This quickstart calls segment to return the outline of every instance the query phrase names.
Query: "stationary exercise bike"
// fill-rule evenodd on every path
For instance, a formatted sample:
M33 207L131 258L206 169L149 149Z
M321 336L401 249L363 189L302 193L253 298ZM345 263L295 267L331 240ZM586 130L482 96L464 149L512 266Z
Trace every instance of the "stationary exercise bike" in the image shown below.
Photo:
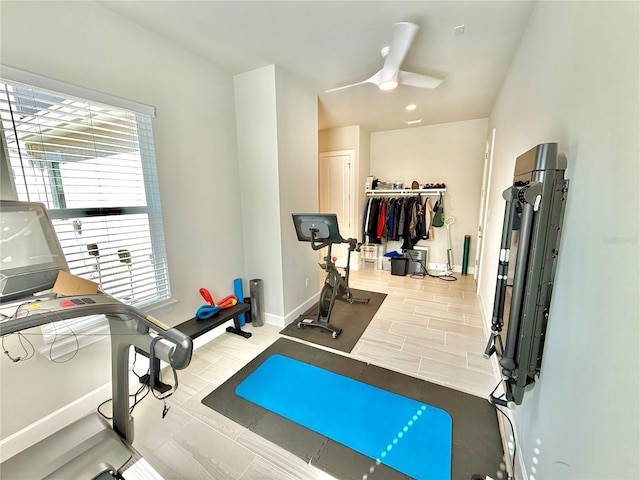
M298 328L313 327L318 327L331 332L333 338L337 338L343 330L330 324L330 316L336 300L346 301L350 304L358 303L367 304L370 299L356 298L352 295L349 286L350 256L353 251L360 251L360 245L355 238L344 239L339 232L336 214L292 214L299 241L309 241L313 250L319 250L328 246L328 251L323 263L319 264L321 268L327 272L327 276L320 294L318 305L318 314L314 317L304 318L298 322ZM331 254L331 245L345 243L349 244L346 267L344 269L344 276L340 273Z

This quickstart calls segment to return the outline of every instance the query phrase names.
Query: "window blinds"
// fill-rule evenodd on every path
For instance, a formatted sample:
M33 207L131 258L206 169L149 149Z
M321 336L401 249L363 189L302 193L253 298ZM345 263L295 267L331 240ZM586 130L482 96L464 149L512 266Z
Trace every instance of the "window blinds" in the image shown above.
M151 121L148 115L87 100L17 82L0 79L0 115L6 158L18 200L41 202L46 205L69 264L71 273L98 283L101 290L128 304L144 307L170 298L170 292Z

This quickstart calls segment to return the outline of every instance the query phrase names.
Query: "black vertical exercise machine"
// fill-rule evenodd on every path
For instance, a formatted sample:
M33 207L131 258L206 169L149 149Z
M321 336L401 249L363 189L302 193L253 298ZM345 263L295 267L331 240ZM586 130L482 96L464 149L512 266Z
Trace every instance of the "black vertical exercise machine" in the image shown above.
M502 195L506 202L499 260L490 338L484 353L485 359L497 353L507 399L495 397L492 393L489 399L493 404L512 407L522 403L525 390L533 384L540 371L543 350L559 247L560 237L569 181L564 178L567 165L566 156L557 153L557 143L548 143L539 145L516 158L513 184ZM512 286L510 285L509 264L513 230L519 222L520 233ZM508 305L507 339L503 342L504 313ZM507 288L512 288L509 301Z
M305 318L298 322L298 328L311 327L318 327L331 332L333 338L337 338L343 330L330 324L330 316L336 300L346 301L350 304L356 303L367 304L370 299L362 299L353 297L349 287L350 257L353 251L360 251L360 245L355 238L344 239L339 233L338 222L336 214L319 214L292 214L294 224L299 241L310 242L313 250L319 250L328 246L328 251L323 263L319 264L321 268L327 272L327 276L320 294L318 305L318 312L315 317ZM346 265L344 269L345 274L341 275L334 262L331 252L332 244L346 243L349 245Z

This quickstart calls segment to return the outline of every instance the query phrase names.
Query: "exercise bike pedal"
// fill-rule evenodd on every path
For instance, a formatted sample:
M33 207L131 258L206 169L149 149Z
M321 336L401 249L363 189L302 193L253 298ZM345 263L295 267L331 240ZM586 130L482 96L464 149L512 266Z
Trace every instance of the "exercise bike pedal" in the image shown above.
M297 325L299 329L301 329L305 327L306 325L311 324L314 322L314 319L308 318L300 320Z
M355 304L353 303L362 304L368 304L370 300L370 298L357 298L351 295L351 293L349 293L344 297L340 299L347 302L350 304Z

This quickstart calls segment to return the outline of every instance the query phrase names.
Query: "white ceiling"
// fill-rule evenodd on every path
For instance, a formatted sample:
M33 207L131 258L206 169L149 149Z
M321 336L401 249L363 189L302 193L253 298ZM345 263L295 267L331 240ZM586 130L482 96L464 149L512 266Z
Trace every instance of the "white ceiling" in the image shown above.
M487 117L525 29L534 4L529 1L241 1L99 1L103 6L203 57L233 74L247 72L273 63L304 79L319 96L319 129L350 125L362 125L374 132L408 127L405 121L419 119L425 125ZM328 94L324 90L365 80L382 66L381 48L390 42L394 22L411 21L421 27L402 65L403 70L441 77L445 81L434 90L402 86L390 92L379 91L375 85L367 84ZM404 108L410 102L419 107L409 114ZM464 24L464 35L456 35L454 28Z

